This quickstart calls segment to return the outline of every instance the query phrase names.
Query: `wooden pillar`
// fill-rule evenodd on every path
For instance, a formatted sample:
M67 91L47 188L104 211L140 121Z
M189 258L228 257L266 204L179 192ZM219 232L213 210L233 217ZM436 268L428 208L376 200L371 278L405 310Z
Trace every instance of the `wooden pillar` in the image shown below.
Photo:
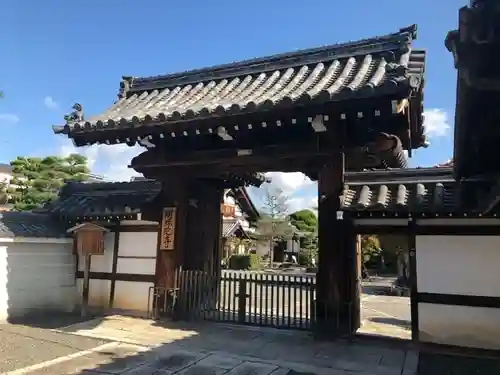
M186 232L185 252L186 258L186 268L194 270L203 270L212 276L214 275L216 255L221 231L220 225L221 215L220 203L221 197L221 189L215 185L199 181L193 184L189 192L189 202Z
M162 249L162 227L163 223L160 223L159 241L158 245L159 247L157 260L156 279L156 286L167 288L172 288L177 286L177 276L184 264L185 260L185 243L188 205L188 198L187 194L188 188L188 181L183 178L171 178L163 183L162 195L161 200L163 208L170 208L175 209L174 218L175 222L174 227L174 244L173 249Z
M419 322L418 299L417 274L417 261L416 254L417 256L416 239L416 224L414 220L410 220L408 224L408 237L409 259L409 273L410 295L411 323L412 341L419 343Z
M354 317L360 314L355 311L357 282L352 281L357 278L356 261L356 239L354 229L350 223L336 215L340 210L340 199L343 189L345 162L344 154L340 150L332 155L324 167L320 170L318 179L319 205L318 214L319 226L318 230L319 244L316 302L315 306L316 320L318 332L330 336L353 333L357 329Z

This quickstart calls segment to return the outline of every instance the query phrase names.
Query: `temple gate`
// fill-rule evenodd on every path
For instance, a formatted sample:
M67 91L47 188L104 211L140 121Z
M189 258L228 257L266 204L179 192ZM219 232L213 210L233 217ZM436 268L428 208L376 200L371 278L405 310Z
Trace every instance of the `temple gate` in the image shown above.
M220 208L224 189L240 186L259 186L266 181L260 171L301 172L318 181L319 227L319 267L317 277L316 301L311 301L318 329L329 334L354 333L359 326L359 272L355 230L340 214L340 198L345 190L343 172L375 168L403 168L407 166L407 153L427 145L422 122L425 52L411 48L417 29L412 26L385 36L173 74L145 78L123 77L118 100L105 113L85 119L80 104L74 106L75 112L68 116L66 125L53 127L56 134L65 134L78 146L123 143L144 146L146 150L131 161L131 167L146 177L160 181L164 186L142 219L160 222L155 285L165 288L177 288L177 274L182 270L203 270L217 278L219 268L221 221Z

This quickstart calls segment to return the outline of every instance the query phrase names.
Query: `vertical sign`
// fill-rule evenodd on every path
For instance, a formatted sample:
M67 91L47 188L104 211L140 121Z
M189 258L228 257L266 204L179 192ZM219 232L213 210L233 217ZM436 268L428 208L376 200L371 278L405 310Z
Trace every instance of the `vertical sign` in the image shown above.
M161 232L161 239L160 250L174 250L175 232L176 207L168 207L163 209L162 221Z

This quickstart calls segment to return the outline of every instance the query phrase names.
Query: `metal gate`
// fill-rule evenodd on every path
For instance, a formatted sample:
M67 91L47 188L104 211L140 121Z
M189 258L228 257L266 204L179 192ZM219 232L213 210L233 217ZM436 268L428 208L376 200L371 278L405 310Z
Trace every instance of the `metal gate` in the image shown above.
M175 318L182 320L194 320L198 319L214 321L281 328L309 330L313 322L312 306L315 299L316 275L296 275L272 273L245 271L222 271L221 277L214 277L202 271L181 271L178 280L178 293L174 311Z

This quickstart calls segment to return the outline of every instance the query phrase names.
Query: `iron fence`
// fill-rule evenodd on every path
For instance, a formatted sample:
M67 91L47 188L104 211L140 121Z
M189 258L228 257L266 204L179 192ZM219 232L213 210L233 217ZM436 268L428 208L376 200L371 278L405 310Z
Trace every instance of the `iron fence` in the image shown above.
M312 304L315 299L316 285L316 280L315 276L272 274L257 272L227 271L219 278L202 271L187 270L180 272L178 279L178 289L174 317L181 320L191 320L198 319L281 328L304 329L311 329L313 322Z

